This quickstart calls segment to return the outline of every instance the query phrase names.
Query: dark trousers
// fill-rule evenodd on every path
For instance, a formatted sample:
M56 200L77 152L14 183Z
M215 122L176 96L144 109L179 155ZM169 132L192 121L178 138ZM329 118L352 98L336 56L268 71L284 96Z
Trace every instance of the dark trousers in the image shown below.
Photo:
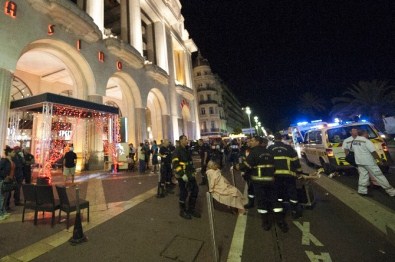
M264 210L268 212L272 212L274 208L281 208L281 203L278 202L277 199L276 189L275 188L274 183L260 183L254 182L253 181L252 186L254 190L257 203L257 209L260 210Z
M15 204L19 204L20 202L20 193L23 180L24 179L17 179L17 187L13 192L14 198L14 202ZM6 200L6 205L4 205L8 208L10 204L11 196L11 192L9 192L7 197Z
M164 183L170 184L171 182L172 173L171 164L165 163L161 163L160 172L161 176L160 179L160 183L162 184L166 184Z
M180 192L179 199L180 207L184 208L186 207L186 203L189 193L189 204L188 209L193 210L194 210L199 190L199 188L197 184L196 179L192 178L186 183L183 179L178 179L178 181Z
M296 177L290 176L282 176L278 175L275 179L275 189L276 187L277 195L278 199L282 199L284 201L288 201L288 200L294 203L297 203L298 201L296 185Z

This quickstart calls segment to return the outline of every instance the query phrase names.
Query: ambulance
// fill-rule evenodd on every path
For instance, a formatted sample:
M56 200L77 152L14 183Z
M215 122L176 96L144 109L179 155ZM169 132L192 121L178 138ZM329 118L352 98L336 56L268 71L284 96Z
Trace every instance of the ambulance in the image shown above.
M376 151L385 164L385 165L379 167L385 172L388 172L389 164L391 161L387 145L384 140L379 134L379 132L374 125L368 122L354 122L354 123L331 125L325 125L321 128L317 129L312 129L306 132L304 136L303 142L301 145L301 157L305 160L308 165L314 165L323 167L327 175L336 171L346 171L355 168L349 164L345 159L345 154L341 144L350 134L351 129L356 127L359 130L365 130L369 133L369 138L373 143L375 145Z

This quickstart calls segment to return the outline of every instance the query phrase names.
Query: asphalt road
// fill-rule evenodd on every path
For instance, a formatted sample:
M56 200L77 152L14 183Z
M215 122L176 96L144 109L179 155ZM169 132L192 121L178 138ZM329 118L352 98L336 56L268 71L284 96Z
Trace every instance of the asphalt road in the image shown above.
M90 241L77 246L71 246L63 235L64 243L58 235L67 233L69 238L73 228L66 232L64 222L57 224L51 229L49 215L39 219L37 227L33 225L31 215L24 224L20 222L21 207L14 207L13 220L0 221L0 261L29 261L23 254L45 247L43 252L35 256L34 261L213 261L212 245L205 192L208 187L200 186L198 206L203 218L187 221L178 216L177 194L172 194L161 200L155 197L156 176L151 174L142 176L133 173L123 172L118 174L81 174L78 178L81 196L90 200L94 209L91 213L91 222L87 224L83 218L84 232ZM305 209L302 219L294 220L288 215L286 219L290 227L289 233L283 233L275 226L268 232L262 230L260 218L255 209L251 209L246 216L235 216L227 208L216 203L214 212L216 240L220 261L376 261L395 261L395 249L389 237L375 220L380 221L380 214L375 215L376 210L368 218L364 213L364 209L378 208L387 212L390 216L394 215L394 199L387 196L379 189L371 189L373 198L367 199L356 194L357 176L323 177L311 185L315 195L315 205L309 209ZM235 178L236 184L242 191L245 185L240 176L236 173ZM224 174L231 181L230 173L225 169ZM58 183L62 178L55 176L54 183ZM103 214L108 215L107 219L100 222ZM313 171L304 165L304 172ZM53 238L57 238L55 246Z

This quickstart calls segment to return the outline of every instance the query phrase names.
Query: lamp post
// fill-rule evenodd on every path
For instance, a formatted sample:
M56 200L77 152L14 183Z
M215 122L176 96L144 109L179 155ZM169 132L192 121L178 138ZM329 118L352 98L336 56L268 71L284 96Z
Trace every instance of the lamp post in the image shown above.
M257 130L257 134L259 137L258 124L258 116L254 116L255 128Z
M258 122L258 136L259 134L260 131L259 131L261 128L261 122Z
M250 117L251 113L251 111L250 107L246 107L246 113L248 117L249 123L250 133L251 138L252 136L252 129Z

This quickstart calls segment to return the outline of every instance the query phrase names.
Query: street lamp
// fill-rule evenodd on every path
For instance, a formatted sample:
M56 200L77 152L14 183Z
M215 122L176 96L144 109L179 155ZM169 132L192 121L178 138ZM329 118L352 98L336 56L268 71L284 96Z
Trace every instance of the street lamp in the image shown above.
M252 129L250 117L251 113L251 111L250 107L246 107L246 113L248 117L250 130L250 135L252 138Z
M261 122L258 122L258 134L259 136L259 131L261 128Z

